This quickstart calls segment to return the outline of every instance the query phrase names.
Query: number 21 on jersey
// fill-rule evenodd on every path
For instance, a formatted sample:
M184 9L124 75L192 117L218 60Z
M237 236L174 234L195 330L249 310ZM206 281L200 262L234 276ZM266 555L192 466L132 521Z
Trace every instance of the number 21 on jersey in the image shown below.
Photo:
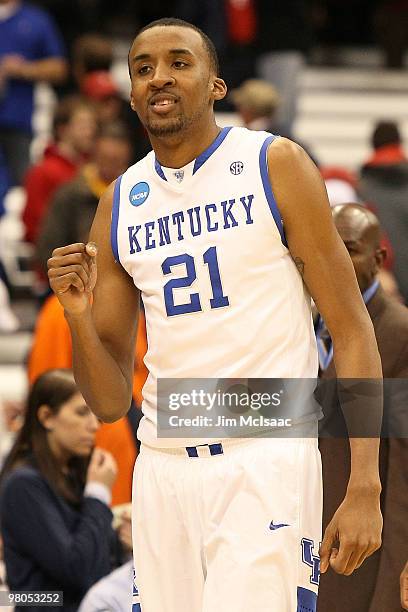
M202 311L200 297L199 293L190 293L190 301L184 304L174 304L174 289L190 287L197 277L196 272L196 267L194 259L190 254L183 254L166 258L162 264L162 270L164 275L170 274L173 267L183 264L185 267L186 275L178 278L174 278L168 281L164 286L164 298L167 315L172 316ZM207 265L212 289L212 297L210 300L211 309L219 308L229 306L229 301L228 297L224 295L222 286L218 261L216 247L210 247L203 255L203 262Z

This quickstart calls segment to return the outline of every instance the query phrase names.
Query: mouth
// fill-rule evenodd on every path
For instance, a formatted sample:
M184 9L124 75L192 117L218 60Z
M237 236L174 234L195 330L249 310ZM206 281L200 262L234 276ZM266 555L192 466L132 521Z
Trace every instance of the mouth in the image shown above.
M95 440L93 439L83 439L81 442L82 445L85 446L89 447L93 447L95 443Z
M175 96L167 94L157 94L150 99L149 103L149 107L154 113L162 115L167 114L178 104L178 100Z

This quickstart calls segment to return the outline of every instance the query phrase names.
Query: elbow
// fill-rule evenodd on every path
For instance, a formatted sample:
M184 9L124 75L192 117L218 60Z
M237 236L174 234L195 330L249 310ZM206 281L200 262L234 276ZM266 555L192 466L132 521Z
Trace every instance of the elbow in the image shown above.
M75 363L75 351L74 353L74 373L77 384L87 404L95 416L103 423L113 423L119 420L125 416L129 410L132 400L132 381L118 378L113 380L109 378L103 386L98 376L97 379L87 378L80 365Z
M111 424L117 422L127 414L127 410L122 412L113 414L112 413L103 415L98 417L100 421L104 424Z
M96 406L90 405L92 411L99 420L103 423L110 424L114 423L118 421L126 415L131 405L130 399L129 402L125 404L117 405L117 404L113 407L110 405L103 404L105 405Z

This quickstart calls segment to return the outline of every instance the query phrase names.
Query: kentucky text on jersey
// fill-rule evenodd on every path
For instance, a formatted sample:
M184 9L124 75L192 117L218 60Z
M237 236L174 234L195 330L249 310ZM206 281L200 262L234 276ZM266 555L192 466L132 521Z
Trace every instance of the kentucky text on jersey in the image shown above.
M251 214L251 208L254 198L253 194L243 196L222 201L218 204L214 203L196 206L185 211L179 211L139 225L128 226L129 249L130 254L138 253L143 250L147 250L184 240L186 236L198 237L203 231L208 233L223 230L229 230L243 224L252 225L253 221Z

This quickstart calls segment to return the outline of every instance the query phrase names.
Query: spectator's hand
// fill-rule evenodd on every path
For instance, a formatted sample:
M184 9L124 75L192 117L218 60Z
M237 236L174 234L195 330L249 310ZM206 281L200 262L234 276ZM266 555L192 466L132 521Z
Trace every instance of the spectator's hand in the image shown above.
M365 559L378 549L381 545L382 519L379 500L379 494L361 490L348 493L327 527L324 536L320 549L320 564L321 572L325 573L330 565L339 574L349 575L361 566ZM334 545L337 541L340 544L338 550Z
M131 518L128 513L124 513L121 518L121 522L117 530L119 539L125 550L131 553L133 549L132 542L132 533Z
M400 579L400 589L401 605L403 609L408 611L408 562L407 562L401 574Z
M10 54L3 57L1 64L1 72L4 79L10 78L19 79L23 79L27 78L28 74L27 75L28 70L29 62L26 61L24 57L16 54Z
M83 314L89 306L90 295L96 285L97 269L96 261L97 249L94 243L78 243L55 249L47 263L48 267L48 275L51 287L54 292L57 296L61 304L67 313L74 316Z
M103 484L111 490L117 475L117 465L112 455L108 452L99 448L95 448L92 455L87 474L87 482L97 482Z

